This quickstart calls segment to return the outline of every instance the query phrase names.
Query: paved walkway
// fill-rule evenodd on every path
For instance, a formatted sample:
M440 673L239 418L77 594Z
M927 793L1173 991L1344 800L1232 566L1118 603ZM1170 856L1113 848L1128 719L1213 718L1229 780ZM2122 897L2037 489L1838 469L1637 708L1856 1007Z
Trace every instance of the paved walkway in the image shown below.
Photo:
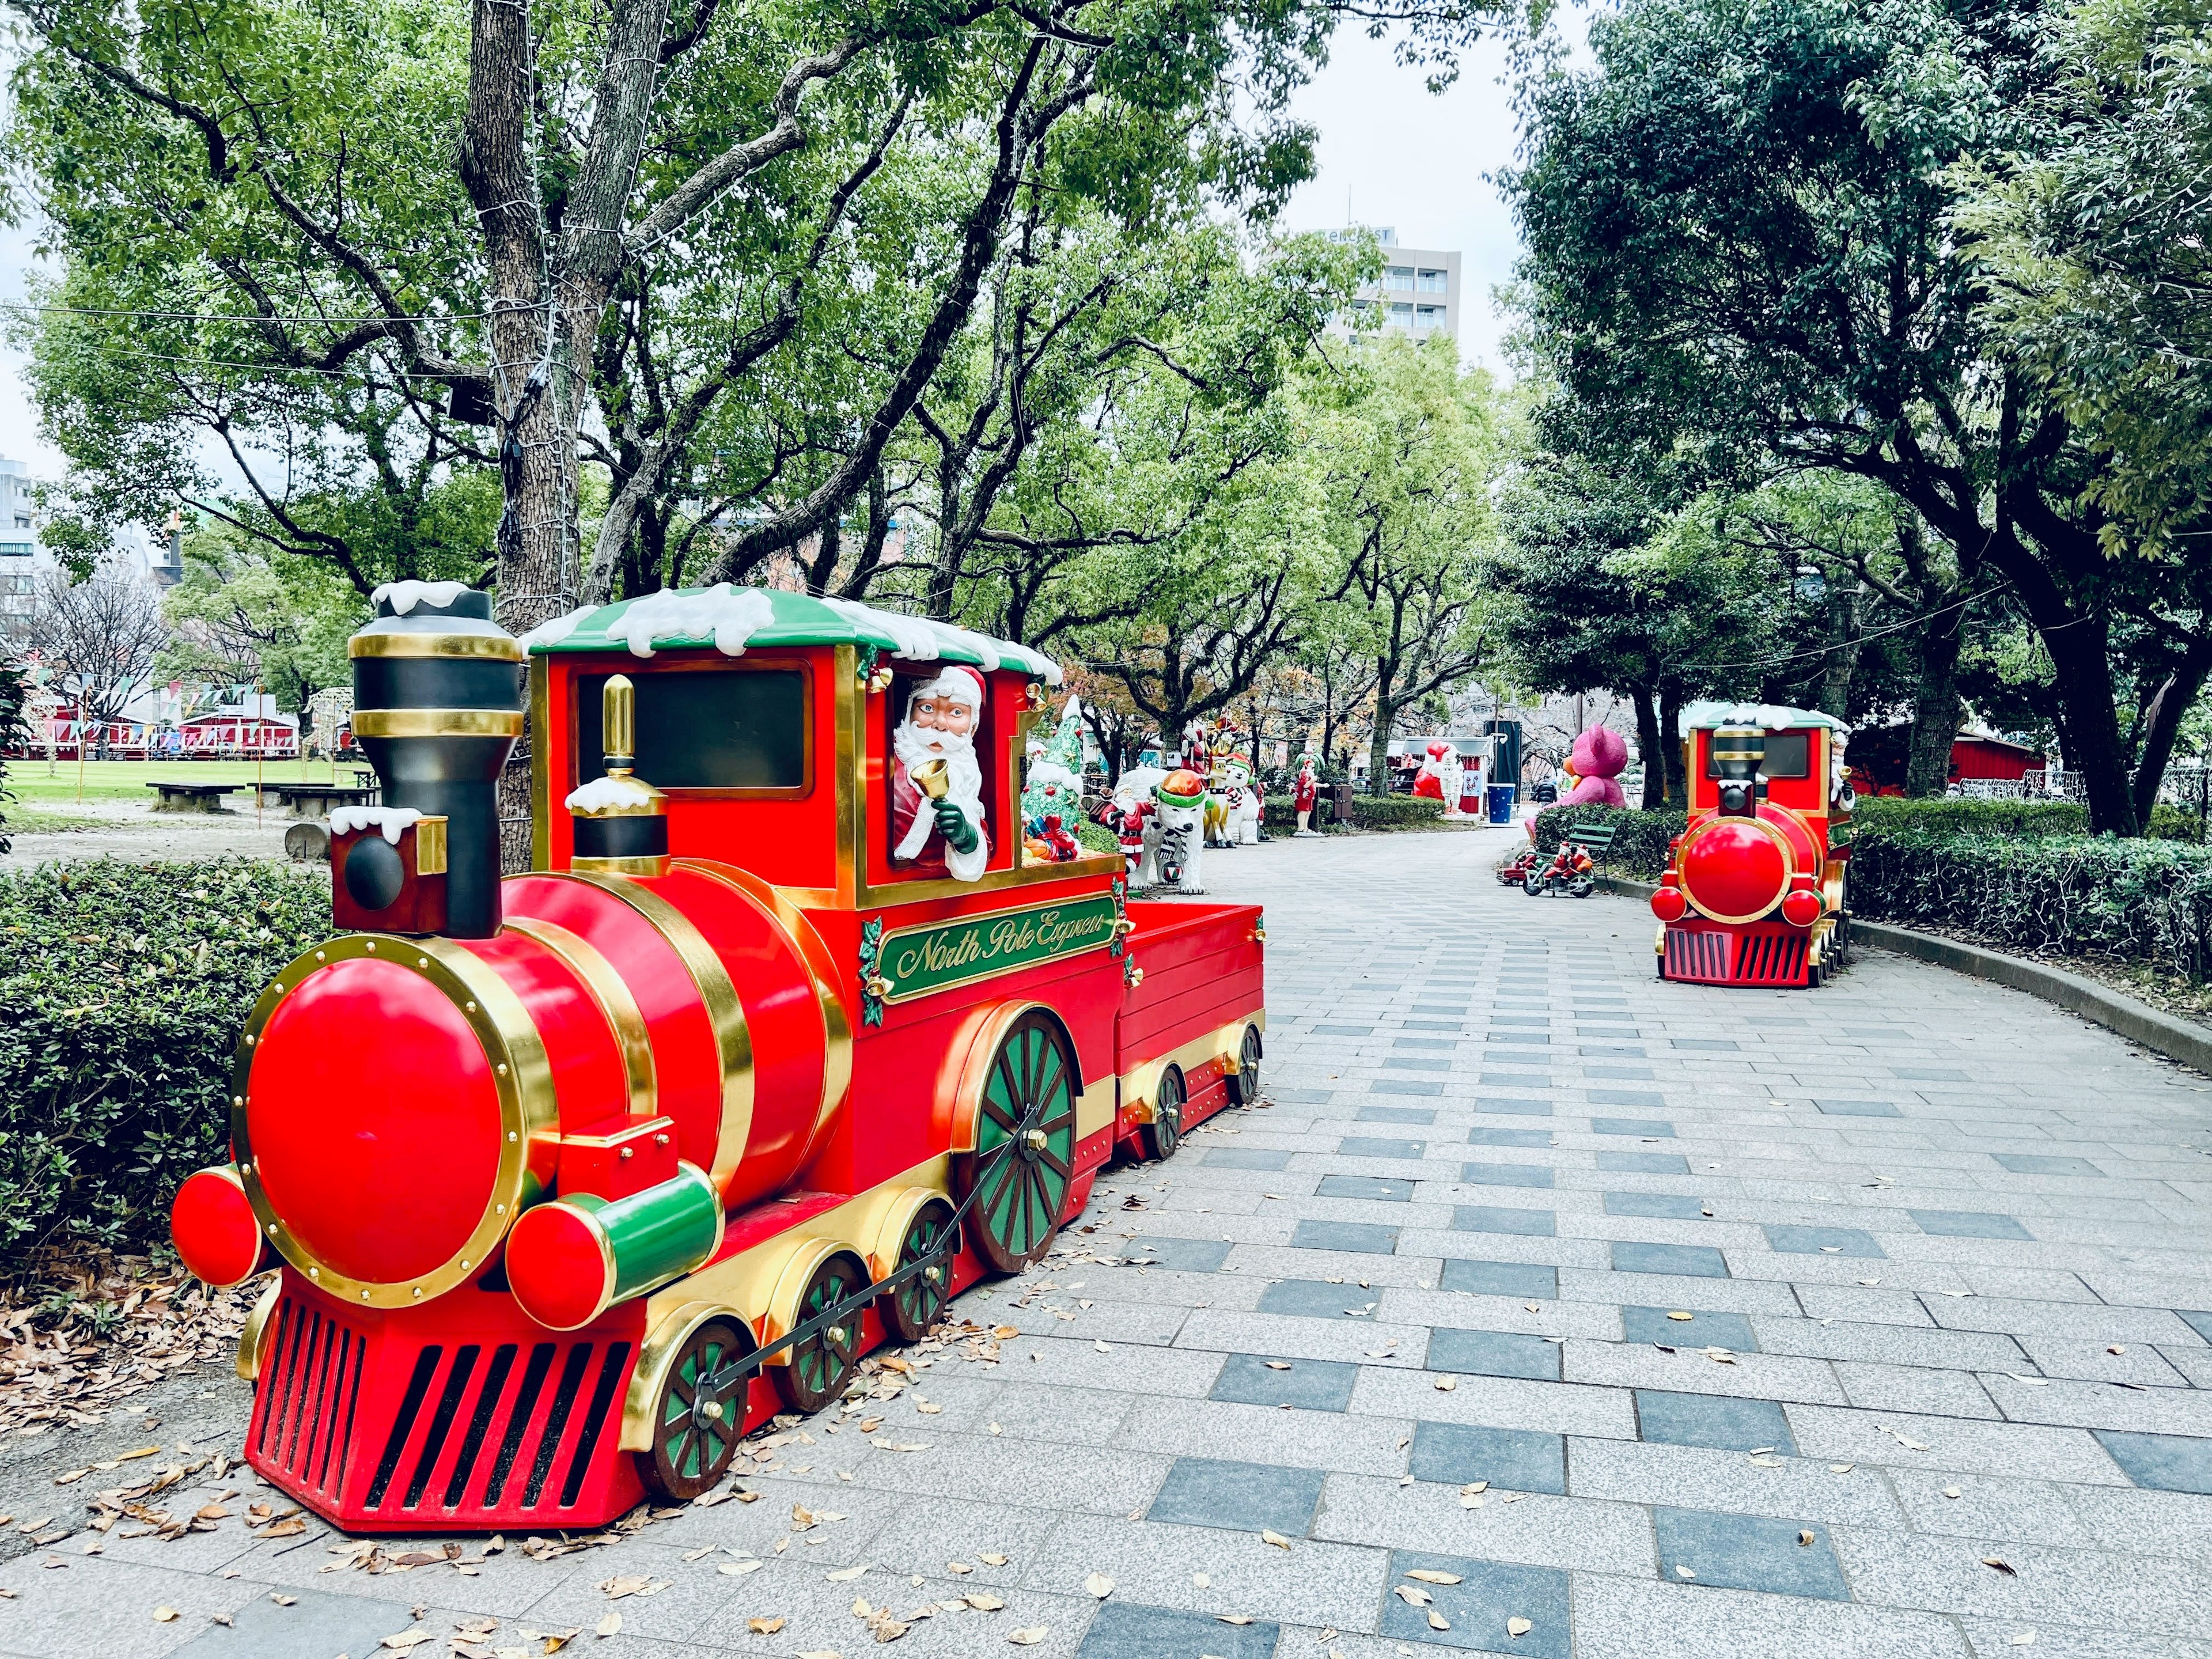
M1455 1649L1565 1659L1873 1659L2033 1653L2046 1659L2212 1659L2212 1086L2015 993L1875 956L1820 993L1726 993L1655 982L1647 912L1628 900L1532 901L1489 880L1498 835L1289 844L1208 857L1218 892L1269 905L1272 1108L1221 1119L1166 1166L1119 1171L1103 1183L1072 1255L963 1300L963 1314L1017 1329L988 1363L946 1346L896 1395L784 1439L745 1480L760 1501L690 1510L606 1547L541 1560L522 1551L374 1575L349 1568L324 1528L264 1541L241 1529L250 1480L210 1531L83 1547L84 1534L0 1565L0 1653L124 1659L167 1653L365 1658L386 1635L427 1631L417 1659L441 1659L469 1614L468 1655L542 1653L549 1631L597 1659L871 1651L870 1612L888 1607L911 1656L1024 1652L1091 1659L1366 1659ZM237 1437L245 1407L237 1384L179 1382L160 1436ZM77 1489L29 1491L21 1461L0 1466L0 1500L72 1511ZM160 1504L185 1515L216 1489Z

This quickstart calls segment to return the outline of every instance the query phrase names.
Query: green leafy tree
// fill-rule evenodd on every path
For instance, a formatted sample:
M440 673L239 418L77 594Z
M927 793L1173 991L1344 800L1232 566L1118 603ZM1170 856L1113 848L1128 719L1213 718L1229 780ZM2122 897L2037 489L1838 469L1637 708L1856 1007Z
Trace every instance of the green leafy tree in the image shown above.
M304 714L313 692L350 683L347 640L370 618L368 605L342 574L325 562L267 550L229 526L220 526L183 538L184 575L163 599L163 612L173 632L159 665L172 675L228 684L254 684L276 698L281 708Z

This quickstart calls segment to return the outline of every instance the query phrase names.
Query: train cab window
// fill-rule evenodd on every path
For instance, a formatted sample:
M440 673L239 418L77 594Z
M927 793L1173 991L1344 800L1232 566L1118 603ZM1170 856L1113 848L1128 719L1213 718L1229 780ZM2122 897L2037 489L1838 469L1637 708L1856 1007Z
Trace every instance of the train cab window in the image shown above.
M799 669L649 670L630 673L636 690L636 774L665 791L804 793L809 785L806 677ZM602 693L608 675L590 675L575 680L577 778L597 776L602 763Z
M1802 731L1789 732L1768 732L1760 769L1768 779L1801 779L1810 775L1810 732ZM1719 775L1708 750L1705 776L1715 779Z

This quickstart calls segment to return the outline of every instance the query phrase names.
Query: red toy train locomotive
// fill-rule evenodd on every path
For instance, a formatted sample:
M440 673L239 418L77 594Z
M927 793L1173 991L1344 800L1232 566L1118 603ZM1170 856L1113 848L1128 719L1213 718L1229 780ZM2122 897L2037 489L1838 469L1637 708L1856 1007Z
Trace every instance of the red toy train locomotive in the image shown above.
M1843 757L1850 727L1826 714L1773 706L1739 706L1694 703L1682 715L1690 800L1687 829L1671 845L1668 866L1650 902L1662 925L1655 942L1661 978L1717 984L1814 988L1841 962L1849 938L1844 890L1851 795Z
M1119 856L1025 862L1018 810L1024 738L1059 671L1037 653L951 627L794 593L729 588L657 594L567 617L520 641L492 624L487 596L448 583L380 589L377 619L353 641L358 734L383 779L385 805L332 818L337 936L287 967L254 1006L236 1053L230 1163L191 1176L176 1199L173 1231L186 1263L217 1285L282 1267L246 1328L238 1365L258 1386L246 1455L265 1477L338 1525L365 1531L599 1525L652 1493L686 1498L720 1479L743 1432L780 1409L813 1411L837 1397L868 1348L921 1336L957 1290L1041 1258L1111 1157L1170 1153L1187 1127L1255 1091L1265 1020L1261 915L1250 906L1128 902ZM526 728L533 742L532 872L500 879L495 780Z

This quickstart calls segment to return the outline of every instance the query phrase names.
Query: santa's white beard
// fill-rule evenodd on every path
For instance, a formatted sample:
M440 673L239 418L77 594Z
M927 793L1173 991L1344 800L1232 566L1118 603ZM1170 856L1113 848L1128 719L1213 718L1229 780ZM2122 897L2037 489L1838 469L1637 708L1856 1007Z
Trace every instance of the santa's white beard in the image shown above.
M971 822L981 825L984 815L981 795L982 778L971 736L915 726L909 720L896 728L893 734L894 755L911 777L915 769L926 762L940 759L946 763L947 799L967 811ZM933 818L926 809L917 814L914 829L908 834L911 847L903 843L896 850L898 857L914 858L926 842Z

